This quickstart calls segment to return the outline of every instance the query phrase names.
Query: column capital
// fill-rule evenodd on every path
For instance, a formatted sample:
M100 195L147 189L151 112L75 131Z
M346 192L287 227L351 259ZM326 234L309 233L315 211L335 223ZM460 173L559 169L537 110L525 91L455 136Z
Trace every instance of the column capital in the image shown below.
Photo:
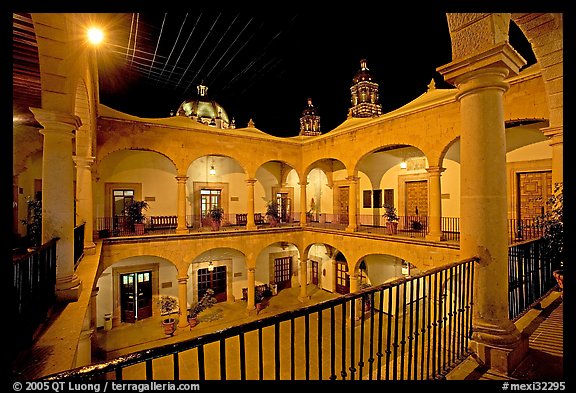
M249 273L255 273L255 267L248 267L247 270Z
M301 186L307 186L309 184L306 180L305 182L299 182L298 184Z
M352 176L354 175L346 177L346 181L347 180L352 183L353 181L354 183L359 181L360 177L356 176Z
M247 179L244 181L250 186L254 186L254 185L257 181L257 179L251 178Z
M496 70L501 75L502 79L510 75L518 75L520 68L527 63L508 42L501 42L481 53L456 60L443 66L437 68L438 72L443 75L445 80L456 87L486 72L491 73Z
M435 167L430 167L426 168L426 171L431 175L438 175L438 176L446 170L447 169L439 166L433 166Z
M41 108L30 108L36 120L44 127L44 131L59 131L63 133L68 133L72 134L72 132L80 127L83 124L78 116L63 112L43 109Z
M551 140L551 144L560 143L564 142L563 141L563 125L559 125L561 126L554 126L542 128L540 130L545 136Z
M188 279L188 275L184 275L186 276L180 276L176 279L178 280L178 284L187 284Z
M185 183L188 179L190 177L186 176L177 176L175 177L177 181L177 182L181 183Z
M75 163L77 167L90 168L94 162L95 161L95 157L85 156L73 156L72 158Z

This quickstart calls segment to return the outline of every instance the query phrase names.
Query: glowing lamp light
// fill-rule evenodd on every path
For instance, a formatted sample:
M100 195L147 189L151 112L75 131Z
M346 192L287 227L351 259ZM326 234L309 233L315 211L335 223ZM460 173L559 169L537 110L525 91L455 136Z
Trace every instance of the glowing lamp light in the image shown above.
M407 169L407 163L404 159L400 164L400 168L403 169Z
M214 266L212 262L209 262L208 267L208 271L210 271L210 272L214 270Z
M93 27L89 29L87 33L89 41L94 44L98 44L101 43L104 37L103 33L100 29Z
M216 169L215 171L214 165L212 165L209 171L210 176L211 175L215 175L216 173Z

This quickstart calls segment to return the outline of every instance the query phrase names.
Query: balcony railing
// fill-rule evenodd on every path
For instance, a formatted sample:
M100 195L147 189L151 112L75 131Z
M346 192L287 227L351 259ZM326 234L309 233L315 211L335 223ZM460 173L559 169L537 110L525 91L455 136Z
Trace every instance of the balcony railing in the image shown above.
M85 227L85 223L79 225L74 228L74 263L75 267L77 266L84 253L84 243Z
M11 267L11 274L13 282L12 289L13 301L10 302L10 307L13 307L13 317L11 323L15 328L10 331L11 339L23 348L33 340L36 329L45 321L48 311L53 305L55 300L56 266L56 249L57 239L54 239L33 250L13 257Z
M439 378L467 356L473 312L473 283L475 259L468 259L410 277L404 277L334 299L224 329L185 341L170 344L125 355L119 358L47 376L46 380L76 379L159 380L293 380L298 379L325 380L422 380ZM182 364L195 365L184 368Z
M538 239L515 244L509 247L509 266L508 270L509 274L509 319L514 320L521 316L552 289L556 286L556 281L551 272L559 268L554 261L546 260L542 258L542 249L543 239Z

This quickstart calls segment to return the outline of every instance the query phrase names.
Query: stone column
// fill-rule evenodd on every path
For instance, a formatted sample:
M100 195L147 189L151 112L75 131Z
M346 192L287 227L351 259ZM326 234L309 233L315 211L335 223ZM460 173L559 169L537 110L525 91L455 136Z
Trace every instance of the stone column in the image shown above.
M306 216L307 206L307 200L306 202L307 194L307 189L308 182L299 182L300 188L300 226L304 228L307 224Z
M248 295L247 302L247 311L250 312L255 309L255 268L253 267L248 267L247 270L247 286L248 292L247 297Z
M254 219L254 186L257 179L247 179L246 181L248 189L247 192L247 223L246 228L250 230L257 229Z
M186 182L188 178L187 176L176 176L177 184L177 191L178 193L177 198L178 204L177 219L177 224L176 233L188 233L188 230L186 222Z
M92 363L92 336L95 330L91 329L86 330L81 331L77 347L75 361L75 367L79 367L88 365Z
M71 114L37 108L30 108L36 119L44 127L40 132L44 137L43 145L42 178L42 242L44 243L54 238L59 238L57 244L56 267L56 296L59 301L77 301L81 291L81 281L75 273L74 264L74 195L73 191L74 171L72 156L72 139L75 131L81 124L79 117Z
M430 167L426 169L429 174L429 191L430 201L429 205L428 232L426 235L426 240L439 241L443 240L442 229L442 213L441 190L441 173L445 171L445 168L437 167Z
M84 232L84 253L89 254L95 254L95 244L93 241L93 205L92 182L92 176L91 167L94 161L94 157L86 157L74 156L73 160L76 165L76 200L77 198L76 212L78 217L77 224L84 222L85 223Z
M552 180L553 184L552 188L552 192L554 192L555 186L560 183L563 183L563 126L558 126L554 127L547 127L540 130L549 138L549 144L552 148Z
M178 327L184 327L188 326L187 313L187 286L188 276L187 275L178 277L178 296L180 308L179 306L179 316Z
M302 302L306 301L310 299L310 297L307 292L307 285L308 277L307 273L308 261L305 257L300 260L300 292L298 298L301 302Z
M471 346L477 361L499 371L507 373L515 369L528 350L527 340L521 337L517 327L508 319L508 269L506 143L503 109L503 95L509 86L504 80L512 70L515 74L525 62L507 42L495 45L479 55L453 62L439 69L447 81L459 88L457 98L460 102L461 124L460 154L461 160L461 226L460 255L461 259L477 256L481 261L475 266L473 332Z
M346 179L349 181L349 213L348 211L349 219L349 223L345 231L356 232L358 227L357 220L357 203L358 199L357 194L357 186L359 178L354 176L350 176Z

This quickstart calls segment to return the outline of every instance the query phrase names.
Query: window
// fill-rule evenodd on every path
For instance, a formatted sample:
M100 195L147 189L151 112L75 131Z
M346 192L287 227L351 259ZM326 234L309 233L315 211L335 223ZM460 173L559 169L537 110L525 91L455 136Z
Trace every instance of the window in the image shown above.
M392 189L385 189L384 192L384 206L394 206L394 190Z
M119 216L124 215L124 209L131 204L134 199L134 189L117 189L113 191L113 216Z
M200 189L201 199L201 217L204 218L207 216L211 209L221 206L220 199L221 201L221 189Z
M370 190L364 190L363 193L363 208L368 208L372 207L372 203L371 205L372 199L372 191Z
M382 190L380 189L376 189L378 190L373 190L373 205L375 208L379 208L383 206L382 203Z

